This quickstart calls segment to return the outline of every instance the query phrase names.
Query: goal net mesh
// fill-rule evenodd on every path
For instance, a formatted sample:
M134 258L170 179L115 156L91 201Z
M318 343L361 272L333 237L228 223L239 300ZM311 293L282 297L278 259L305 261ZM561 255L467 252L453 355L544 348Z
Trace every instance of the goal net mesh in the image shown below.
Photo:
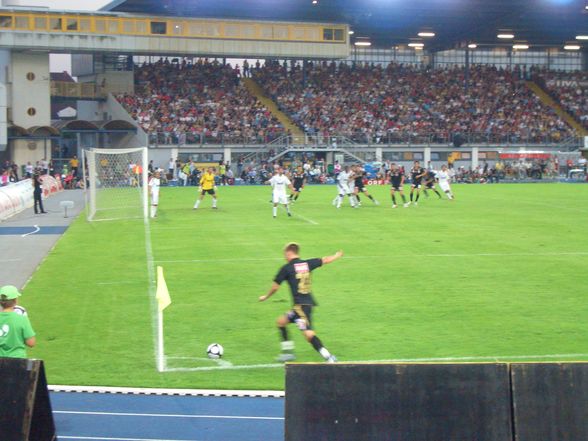
M87 216L89 221L141 218L147 219L147 148L135 148L133 149L92 149L84 150L84 176L87 187L86 192Z

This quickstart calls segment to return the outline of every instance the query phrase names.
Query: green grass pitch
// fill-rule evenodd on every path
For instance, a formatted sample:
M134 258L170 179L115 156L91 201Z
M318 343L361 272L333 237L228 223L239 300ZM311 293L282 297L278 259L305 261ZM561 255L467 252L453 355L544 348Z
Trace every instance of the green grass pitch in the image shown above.
M162 188L159 216L150 226L154 263L163 267L173 303L165 312L165 344L170 367L198 368L217 366L204 358L207 344L217 341L225 347L225 360L235 366L274 364L279 351L279 337L273 321L291 305L287 284L269 301L258 304L282 263L282 247L289 240L301 243L303 257L322 257L342 248L346 258L313 272L313 290L319 305L314 312L314 325L323 342L342 361L479 357L498 357L502 360L543 360L525 357L560 355L546 360L588 360L587 296L588 238L586 231L588 185L545 184L502 184L498 185L455 185L457 201L422 199L418 207L391 209L388 187L370 188L383 205L374 207L365 197L361 209L351 209L347 203L338 211L330 204L336 192L333 186L308 186L292 209L296 216L287 218L283 209L272 219L269 187L219 187L219 210L213 212L208 196L198 211L191 210L197 191L193 188ZM140 220L87 223L83 217L77 219L32 278L22 297L38 336L38 346L28 355L46 360L50 384L242 389L283 389L283 368L255 368L157 373L155 369L152 310L148 281L144 226ZM300 361L322 361L294 327L290 328Z

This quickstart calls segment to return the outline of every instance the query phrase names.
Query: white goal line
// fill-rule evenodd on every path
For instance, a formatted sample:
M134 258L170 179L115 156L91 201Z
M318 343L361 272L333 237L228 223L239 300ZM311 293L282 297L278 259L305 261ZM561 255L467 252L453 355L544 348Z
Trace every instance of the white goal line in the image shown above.
M511 360L552 360L588 357L588 354L548 354L546 355L524 355L484 356L444 357L418 358L391 359L385 360L369 360L341 361L340 364L359 364L382 363L432 363L436 362L443 363L459 362L457 363L478 362L507 362ZM164 372L202 372L220 370L268 369L285 367L284 363L270 363L268 364L236 365L196 367L192 368L168 368Z

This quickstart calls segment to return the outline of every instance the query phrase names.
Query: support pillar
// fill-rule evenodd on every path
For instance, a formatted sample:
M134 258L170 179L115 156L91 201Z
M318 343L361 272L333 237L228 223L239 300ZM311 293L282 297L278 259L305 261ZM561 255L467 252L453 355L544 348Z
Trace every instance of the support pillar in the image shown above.
M479 148L477 147L473 147L472 150L472 154L471 158L472 162L472 169L474 169L478 167L479 163Z
M377 162L382 162L383 155L381 147L377 147L375 151L375 158Z
M429 147L425 147L424 152L424 164L425 168L427 168L429 167L429 163L431 160L431 148Z

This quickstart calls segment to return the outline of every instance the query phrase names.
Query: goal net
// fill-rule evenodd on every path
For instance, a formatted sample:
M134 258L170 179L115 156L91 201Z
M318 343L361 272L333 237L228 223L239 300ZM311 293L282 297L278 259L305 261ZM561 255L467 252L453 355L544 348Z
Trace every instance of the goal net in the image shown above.
M147 171L148 167L147 148L133 148L131 149L90 149L84 150L84 178L87 185L86 194L87 217L89 221L141 218L148 219L148 178Z

